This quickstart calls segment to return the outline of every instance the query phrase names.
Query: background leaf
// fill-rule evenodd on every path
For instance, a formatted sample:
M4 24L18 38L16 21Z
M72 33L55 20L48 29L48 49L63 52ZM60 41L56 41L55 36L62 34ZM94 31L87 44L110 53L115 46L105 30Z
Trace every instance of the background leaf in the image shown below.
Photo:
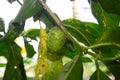
M111 80L105 73L98 69L97 69L90 78L90 80Z
M104 62L105 64L113 75L114 75L115 79L115 80L119 80L120 79L119 75L120 77L120 70L117 69L120 69L120 61L119 60L116 60L112 61Z
M27 53L27 57L32 58L36 52L35 51L33 45L30 44L24 36L24 40L25 48Z
M66 64L65 65L60 74L58 79L56 80L83 80L83 66L79 55L78 55L74 57L74 59ZM79 70L78 71L78 69L79 69Z
M42 7L39 3L38 0L25 0L23 5L19 11L19 12L16 17L15 20L17 22L23 21L30 17L35 15L37 13L42 9Z

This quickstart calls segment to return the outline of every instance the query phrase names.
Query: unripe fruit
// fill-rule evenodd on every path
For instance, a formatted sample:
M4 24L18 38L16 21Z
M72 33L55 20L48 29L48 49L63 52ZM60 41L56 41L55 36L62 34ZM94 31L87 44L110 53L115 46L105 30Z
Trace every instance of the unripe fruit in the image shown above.
M65 42L65 40L66 38L64 33L57 27L53 27L49 32L47 36L47 50L50 52L56 52L60 50L63 46Z

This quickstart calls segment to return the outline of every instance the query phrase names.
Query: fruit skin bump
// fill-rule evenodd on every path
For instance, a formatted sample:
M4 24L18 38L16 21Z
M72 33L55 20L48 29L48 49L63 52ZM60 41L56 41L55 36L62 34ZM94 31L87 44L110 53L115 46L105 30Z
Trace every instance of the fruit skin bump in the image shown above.
M53 27L53 29L52 27L48 33L47 38L47 48L49 52L53 53L58 51L61 50L61 49L63 46L65 42L66 38L65 34L62 32L62 30L57 27Z

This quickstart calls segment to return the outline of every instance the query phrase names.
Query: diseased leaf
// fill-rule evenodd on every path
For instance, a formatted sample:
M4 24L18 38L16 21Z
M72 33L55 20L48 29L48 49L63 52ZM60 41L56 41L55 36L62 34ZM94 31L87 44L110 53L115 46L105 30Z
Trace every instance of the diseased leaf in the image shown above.
M91 75L90 80L111 80L105 73L98 69L92 74L92 77Z
M115 27L117 28L110 29L105 31L101 37L100 37L96 43L109 43L114 44L110 46L106 45L108 46L102 46L97 48L97 51L98 49L101 54L100 55L104 58L114 58L112 59L116 58L115 59L119 57L120 53L120 49L114 45L116 44L120 44L120 38L119 40L120 34L120 27Z
M98 24L85 22L82 22L76 19L66 19L68 20L64 20L63 23L63 24L69 33L79 41L83 43L88 46L89 45L93 44L102 33L102 29L101 28Z
M23 5L19 11L19 12L16 17L15 20L17 22L23 21L30 17L35 15L37 13L42 9L42 7L39 3L38 0L25 0L23 4Z
M25 38L24 36L24 42L27 54L27 57L32 58L36 52L35 51L32 45L30 44L29 43Z
M21 52L21 48L15 43L13 42L9 42L8 46L9 45L10 45L10 49L8 55L9 53L9 56L7 60L7 63L4 76L3 79L4 80L28 80L26 78L26 74L24 68L23 61L22 57L20 53Z
M76 56L75 56L73 60L67 63L62 70L57 80L83 80L83 66L79 55L78 55Z
M33 40L37 40L37 37L39 37L39 31L41 30L37 29L30 29L26 31L23 33L24 36L29 38Z
M120 38L119 40L120 34L120 27L118 26L115 27L117 28L109 29L105 31L104 32L98 41L99 42L107 42L116 43L120 44Z
M102 27L98 24L90 22L84 22L85 26L85 29L83 33L87 38L91 44L94 44L102 34L103 32Z
M119 46L120 42L120 38L119 40L120 34L120 27L116 27L116 28L106 30L103 34L98 41L98 43L105 43L110 42L108 43L114 44L110 46L102 46L97 48L97 49L100 53L100 57L104 59L102 60L106 60L108 61L103 61L106 65L110 71L114 76L116 79L114 80L119 80L119 77L117 76L120 76L119 72L120 74L120 71L118 70L120 67L120 61L119 63L120 55L120 48L116 46L115 45L116 44L118 44Z
M91 8L92 9L92 13L97 20L101 27L103 27L103 30L109 29L108 28L114 28L114 27L117 27L119 25L120 17L119 15L113 14L112 13L108 13L102 9L101 5L99 4L98 0L90 0ZM107 2L106 6L109 5ZM108 1L108 0L105 0L105 1ZM113 2L110 2L110 3L113 3ZM100 2L101 0L99 0ZM115 2L116 0L114 0ZM102 0L103 1L103 0ZM118 4L119 4L119 3Z

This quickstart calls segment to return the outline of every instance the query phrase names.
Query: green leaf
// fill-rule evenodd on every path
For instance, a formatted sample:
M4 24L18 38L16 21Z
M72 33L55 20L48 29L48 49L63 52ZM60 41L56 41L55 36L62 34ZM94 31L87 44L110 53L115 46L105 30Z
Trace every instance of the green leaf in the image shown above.
M36 21L39 17L40 21L41 21L45 23L46 25L47 32L50 28L51 28L55 26L56 24L56 23L50 15L45 9L43 9L37 13L34 17L34 21Z
M0 44L0 56L3 56L8 59L9 55L8 52L9 54L10 47L11 46L9 46L7 41L2 41Z
M97 0L90 0L91 5L92 13L97 20L99 24L103 27L103 30L105 30L109 28L113 28L119 25L120 17L119 15L113 14L108 13L103 10L101 6ZM112 3L116 0L113 1L109 3ZM108 2L107 4L109 5ZM107 0L103 0L105 1Z
M10 45L10 49L8 55L9 53L9 56L7 60L7 63L4 76L3 79L4 80L26 80L26 74L24 69L23 60L21 54L20 55L21 49L17 44L13 42L9 42L8 45Z
M66 64L65 65L60 74L57 80L83 80L83 66L79 55L78 55L74 57L74 59ZM78 71L78 69L79 69L79 70Z
M63 23L63 24L69 33L75 38L79 41L83 43L88 46L89 45L93 44L102 33L102 29L101 28L98 24L85 22L82 22L76 19L66 19L68 20L64 20Z
M23 33L23 36L27 37L33 40L37 40L37 36L38 38L39 36L40 31L39 33L40 29L30 29L28 30Z
M108 12L120 15L120 0L98 0L104 10ZM108 3L109 3L109 4L108 5Z
M98 69L97 69L90 78L90 80L111 80L105 73Z
M85 26L85 29L83 33L87 38L92 45L93 43L94 45L95 41L97 41L100 36L102 35L103 31L101 26L95 23L89 22L84 22Z
M32 58L36 52L35 51L33 47L33 45L29 44L29 43L25 37L24 36L24 41L27 54L27 57Z
M5 26L4 21L1 17L0 19L0 31L3 31L1 32L5 31Z
M21 8L15 19L16 23L17 22L23 21L32 16L33 16L40 11L43 7L39 4L38 0L25 0L22 7Z
M114 75L115 79L115 80L119 80L120 79L119 75L120 77L120 69L119 71L120 67L120 61L119 60L116 60L112 61L104 62L105 64L108 68L110 72Z
M6 35L7 39L8 39L12 41L16 39L22 32L24 29L25 21L20 22L16 22L13 20L9 23L9 27Z

